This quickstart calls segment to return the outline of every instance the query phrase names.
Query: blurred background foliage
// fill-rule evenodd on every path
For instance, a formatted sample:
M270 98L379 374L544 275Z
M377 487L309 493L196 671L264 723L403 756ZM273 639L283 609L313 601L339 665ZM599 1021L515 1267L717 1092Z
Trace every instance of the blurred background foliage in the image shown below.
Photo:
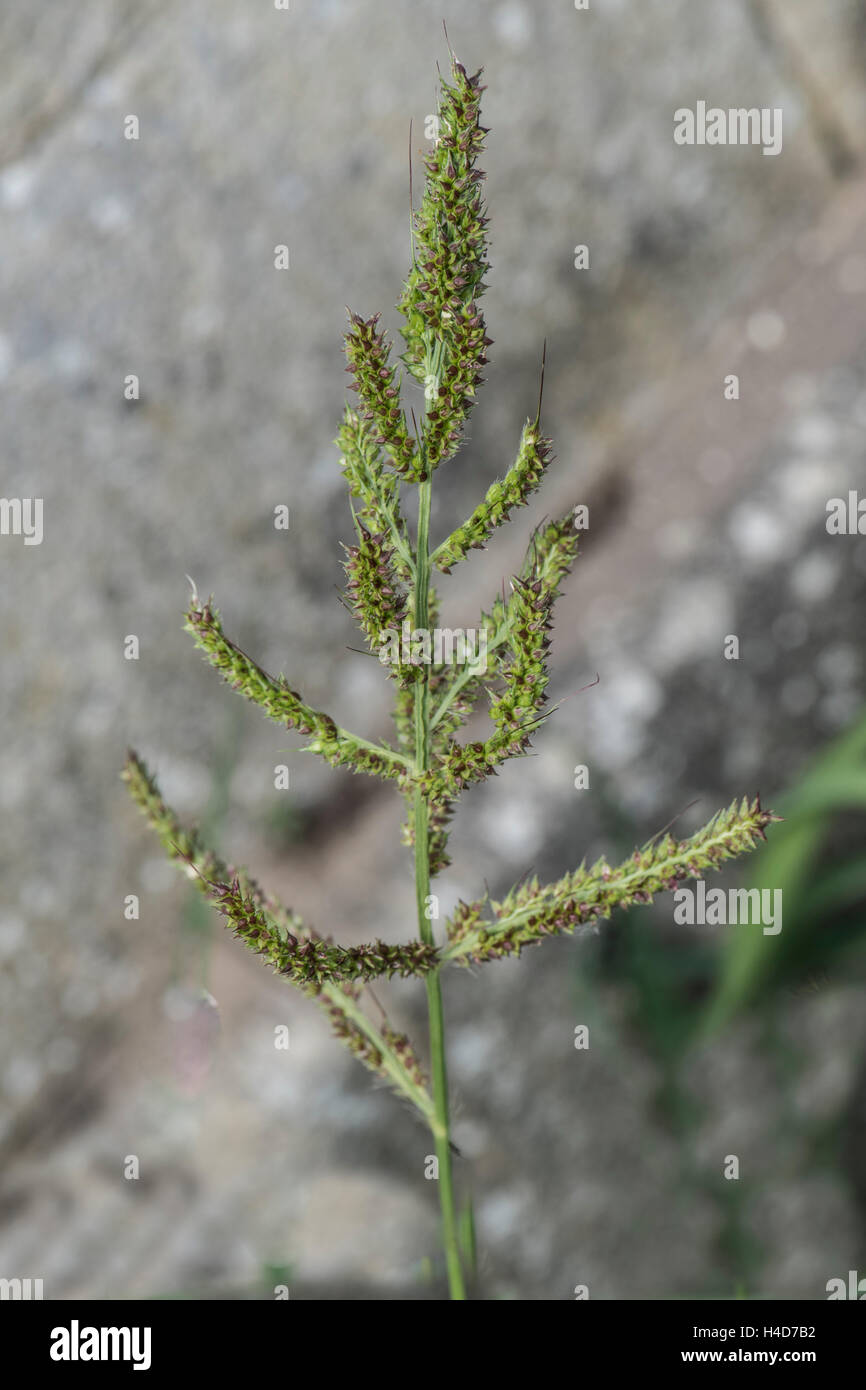
M730 925L709 937L698 926L686 933L648 931L639 913L618 914L605 938L596 940L575 968L575 992L581 1006L604 1016L604 1001L612 988L624 994L627 1020L635 1040L655 1058L659 1076L656 1101L661 1121L678 1135L684 1157L684 1180L704 1189L719 1207L718 1264L728 1277L712 1284L702 1296L747 1298L760 1273L762 1246L749 1230L744 1213L751 1185L748 1178L708 1180L688 1157L702 1110L701 1096L686 1078L692 1048L724 1044L724 1033L745 1014L755 1021L765 1055L773 1056L782 1105L799 1165L810 1171L818 1167L843 1172L856 1195L866 1193L866 1160L858 1096L845 1098L831 1116L815 1124L797 1122L792 1092L803 1062L801 1048L780 1029L780 1015L793 997L813 995L841 979L862 986L866 980L866 709L849 729L826 745L792 787L774 803L784 822L771 827L766 842L753 857L720 876L723 883L772 892L782 890L783 927L778 939L748 921ZM625 853L635 840L619 832L620 851ZM866 1070L866 1053L860 1059L861 1076Z

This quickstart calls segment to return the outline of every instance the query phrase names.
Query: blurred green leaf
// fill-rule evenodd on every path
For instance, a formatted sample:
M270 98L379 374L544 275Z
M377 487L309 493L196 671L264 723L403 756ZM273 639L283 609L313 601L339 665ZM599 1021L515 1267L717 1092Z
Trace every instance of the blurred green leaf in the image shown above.
M772 827L767 842L755 859L750 887L782 890L783 928L777 936L765 935L758 925L746 923L730 927L714 990L699 1028L704 1035L724 1026L734 1015L774 989L863 940L866 933L866 912L850 915L850 910L866 900L866 856L860 848L840 862L832 860L833 836L840 817L866 811L866 715L823 752L795 788L778 806L786 821Z

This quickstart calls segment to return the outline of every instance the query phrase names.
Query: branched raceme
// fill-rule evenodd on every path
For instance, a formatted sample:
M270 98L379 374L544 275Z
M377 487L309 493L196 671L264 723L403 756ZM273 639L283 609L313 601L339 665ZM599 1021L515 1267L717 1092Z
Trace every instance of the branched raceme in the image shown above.
M488 266L479 156L486 131L480 124L480 73L472 76L454 59L449 82L443 80L437 140L426 162L426 190L413 222L413 262L398 305L404 319L402 364L409 382L422 386L426 405L419 423L403 404L404 371L393 361L377 314L366 319L352 312L344 349L357 401L346 408L336 441L353 515L355 541L345 548L346 601L372 651L381 653L386 634L414 629L421 611L430 629L437 619L437 597L428 584L431 569L447 574L473 549L481 548L542 483L552 455L538 413L524 425L515 460L462 524L432 548L420 521L414 538L401 511L401 486L418 483L429 513L429 485L434 470L458 449L490 345L478 305ZM602 859L543 886L534 878L522 882L502 899L459 904L438 947L430 940L345 946L320 936L265 893L248 875L221 862L169 809L141 759L132 753L123 772L131 793L173 860L182 867L243 943L320 1005L350 1051L418 1108L440 1139L443 1127L411 1043L386 1023L376 1026L364 1008L366 984L382 976L429 977L448 964L482 963L513 955L551 935L587 927L709 871L754 846L773 817L757 800L736 802L688 839L657 838L615 869ZM490 776L508 759L525 755L534 734L549 715L547 666L553 605L577 555L577 534L571 514L542 523L532 534L523 565L476 625L484 640L484 657L453 663L404 655L393 663L395 746L352 733L306 702L282 675L272 677L225 634L214 603L193 592L185 627L224 680L331 765L396 782L411 809L403 836L434 874L448 863L447 836L455 802L463 789ZM486 735L462 743L455 735L478 713L490 720ZM414 844L420 825L427 845Z
M488 268L486 237L487 220L480 188L484 175L475 165L487 132L480 124L481 72L470 77L458 62L452 62L452 84L442 80L435 145L426 160L425 190L419 211L413 216L413 262L398 306L405 319L403 360L412 376L424 386L427 405L419 478L428 476L442 461L453 456L460 445L463 426L475 398L490 343L478 301L485 288L483 278Z
M538 418L525 424L517 456L504 478L495 480L490 486L484 498L468 519L449 536L433 553L432 561L444 574L450 574L452 566L464 559L471 549L482 549L495 530L509 520L511 509L526 505L543 480L544 471L551 459L550 441L543 437Z
M308 946L327 951L339 949L324 941L291 910L265 892L245 870L230 866L204 845L197 830L186 828L164 800L154 778L138 755L130 750L123 772L131 796L160 840L169 858L182 868L202 894L222 910L238 935L254 952L264 956L324 1010L335 1033L356 1057L390 1084L430 1120L433 1106L421 1066L408 1039L387 1025L377 1028L360 1006L359 961L369 962L369 948L354 948L354 967L336 976L324 969L315 974L308 959L299 972L291 968ZM431 968L425 953L418 955L416 942L401 959L404 966ZM240 921L237 925L227 909L226 892L240 907ZM392 955L380 974L390 974L400 966ZM252 919L256 936L244 930ZM405 948L389 947L385 950L398 953ZM291 967L282 971L281 963Z
M344 564L347 581L346 596L348 604L371 648L379 649L383 632L400 629L407 614L406 594L402 592L394 564L394 552L385 533L374 534L359 523L359 540L356 546L344 547L347 557Z
M657 893L675 890L683 880L703 878L708 871L719 868L727 860L751 850L765 835L765 827L778 817L761 807L759 797L751 802L746 798L717 813L699 832L679 842L670 833L651 841L615 869L603 857L587 868L585 863L556 882L541 886L535 876L519 884L500 902L484 899L471 904L461 902L447 925L448 940L441 957L442 961L479 962L519 955L524 946L538 944L544 937L570 932L609 918L615 909L650 903Z
M384 331L377 332L379 313L367 320L349 311L351 327L344 340L347 363L346 371L352 376L353 390L359 395L361 419L370 426L375 444L386 450L388 464L402 477L418 481L423 466L416 441L411 436L400 400L400 377L398 368L390 363L390 346L386 343Z
M404 781L412 770L406 757L387 746L374 744L339 727L331 717L307 705L282 676L271 677L223 632L220 616L211 599L203 602L195 593L187 610L185 628L192 634L209 661L231 687L262 708L269 717L288 729L295 729L310 739L307 750L318 754L333 766L348 765L353 771Z

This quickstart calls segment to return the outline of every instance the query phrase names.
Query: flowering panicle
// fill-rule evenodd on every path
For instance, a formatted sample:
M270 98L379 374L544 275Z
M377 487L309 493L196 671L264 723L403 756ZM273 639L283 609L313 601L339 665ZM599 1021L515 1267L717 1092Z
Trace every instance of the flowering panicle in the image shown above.
M765 835L765 826L779 818L761 807L760 798L744 799L717 813L701 830L681 842L669 833L650 842L614 870L602 858L589 868L583 865L556 882L541 887L535 877L519 885L500 902L490 902L494 919L482 920L483 903L461 904L448 925L448 946L443 953L443 959L479 962L519 954L524 946L537 943L545 936L574 931L577 927L609 918L613 910L651 902L655 894L675 889L682 880L702 878L707 871L719 868L726 860L750 851Z
M512 509L526 505L531 495L541 484L545 469L550 461L550 441L542 435L538 419L525 423L516 460L503 479L497 479L490 486L484 498L466 522L456 529L434 552L431 558L432 563L444 573L449 574L452 566L464 558L471 549L483 549L494 530L509 520Z
M408 767L407 759L390 748L372 744L337 726L331 717L305 704L297 692L291 689L283 676L271 677L223 633L219 614L210 600L201 602L195 594L187 610L185 628L194 635L197 644L230 686L264 709L270 718L309 737L308 749L317 753L333 766L347 765L356 771L387 778L406 779Z
M371 649L386 643L394 677L396 748L362 739L304 701L283 676L272 677L225 635L213 602L192 594L185 625L223 679L281 726L298 731L325 761L396 782L410 809L403 840L414 848L419 938L402 944L341 945L317 933L260 888L246 872L225 864L172 813L140 758L130 753L123 775L134 798L170 855L225 917L237 938L324 1009L337 1036L353 1054L415 1107L429 1126L438 1158L449 1285L457 1298L463 1290L453 1193L440 977L441 967L513 956L546 937L596 923L750 850L775 818L755 800L735 803L685 841L664 833L614 870L602 859L544 886L534 877L522 882L501 901L460 902L447 925L447 943L437 948L428 914L430 877L446 865L449 823L460 791L526 752L533 734L549 715L547 662L553 604L578 552L572 515L546 521L534 531L520 571L475 626L484 639L483 658L453 664L430 639L439 618L431 572L445 572L487 541L542 483L551 455L538 412L524 425L515 461L464 522L431 550L432 472L458 449L490 346L479 305L488 266L481 170L476 167L486 132L480 123L481 72L470 77L453 55L449 81L442 81L436 142L427 160L424 196L412 219L412 264L398 305L404 317L402 367L425 391L411 434L401 396L403 376L374 314L369 320L351 312L344 346L358 406L346 408L336 439L354 521L355 541L345 548L346 599ZM362 1006L366 981L390 976L425 978L430 1014L432 1095L412 1043L386 1022L376 1027ZM491 727L486 736L462 743L454 737L485 701ZM417 483L417 523L411 531L401 512L401 489ZM420 642L407 656L402 638L407 627Z
M398 306L406 320L403 334L407 349L402 357L410 372L424 385L427 407L423 441L424 467L427 474L456 452L466 416L473 403L490 342L478 301L485 287L482 279L488 268L484 207L479 185L484 176L475 166L487 132L480 124L481 71L471 77L457 60L452 61L452 85L442 80L436 143L426 160L425 190L420 208L413 216L413 262Z
M388 462L398 475L417 480L422 470L416 443L409 432L400 399L400 383L398 369L389 362L390 346L386 344L384 331L376 332L380 315L376 314L366 320L350 311L349 316L352 327L345 337L345 348L348 365L346 369L352 376L353 388L359 395L361 417L371 425L374 441L385 450Z

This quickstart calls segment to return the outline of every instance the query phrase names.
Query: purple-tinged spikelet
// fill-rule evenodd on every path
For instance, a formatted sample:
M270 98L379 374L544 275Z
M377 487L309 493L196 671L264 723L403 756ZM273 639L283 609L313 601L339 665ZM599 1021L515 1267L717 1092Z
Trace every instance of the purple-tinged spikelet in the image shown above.
M500 903L491 903L493 919L482 920L483 903L461 904L448 925L449 946L444 953L444 959L479 962L519 954L524 946L535 944L543 938L607 919L615 909L650 903L656 894L673 889L683 880L698 878L728 860L752 850L765 836L765 826L780 818L762 808L758 796L751 801L746 797L718 813L700 830L682 842L667 834L649 843L614 870L602 858L589 869L583 865L556 882L541 887L536 877L521 884Z

